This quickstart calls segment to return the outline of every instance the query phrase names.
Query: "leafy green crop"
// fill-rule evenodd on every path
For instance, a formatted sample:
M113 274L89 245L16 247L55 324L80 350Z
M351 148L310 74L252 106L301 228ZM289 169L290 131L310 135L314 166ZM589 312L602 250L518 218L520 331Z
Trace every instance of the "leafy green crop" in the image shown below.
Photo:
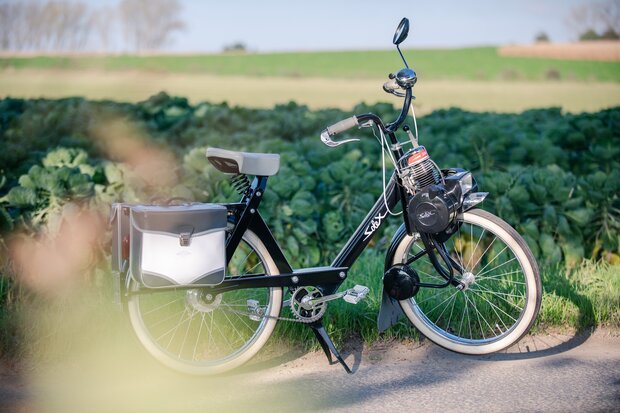
M23 225L34 231L68 201L93 203L101 207L118 200L147 202L149 196L133 185L132 168L109 156L95 131L107 128L107 119L124 119L152 138L154 145L168 149L177 159L179 182L174 188L158 188L162 194L187 196L202 202L233 202L239 197L225 176L214 169L204 155L207 146L281 154L281 171L270 179L261 210L294 266L329 263L381 193L381 156L379 145L366 128L348 133L362 141L331 150L320 143L318 136L323 127L351 115L335 109L314 111L293 103L270 109L249 109L205 102L192 106L186 99L160 94L139 104L92 102L77 98L54 101L7 99L0 101L0 139L5 149L0 154L0 231L5 233ZM457 109L441 110L419 119L420 139L440 167L462 167L473 171L482 189L491 193L483 206L516 227L542 262L555 263L563 260L572 266L586 257L620 260L620 108L585 114L565 114L553 108L514 114L472 113ZM391 104L359 105L353 113L373 112L390 121L395 114ZM375 241L382 247L400 221L394 218Z

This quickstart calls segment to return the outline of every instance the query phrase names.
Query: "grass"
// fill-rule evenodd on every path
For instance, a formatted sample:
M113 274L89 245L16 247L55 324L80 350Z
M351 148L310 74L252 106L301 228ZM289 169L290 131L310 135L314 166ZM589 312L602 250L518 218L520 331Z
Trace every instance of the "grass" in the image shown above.
M291 406L304 396L306 378L300 381L293 375L267 376L255 372L273 364L282 365L301 356L300 346L319 350L310 329L298 324L281 322L265 349L244 370L249 372L241 377L238 372L212 377L197 377L179 374L160 365L135 340L124 315L116 310L102 289L90 284L68 296L52 298L36 297L22 292L8 314L10 318L20 314L22 343L17 354L28 393L28 411L65 412L70 411L142 411L159 412L195 410L206 405L215 411L236 411L261 410L262 406L242 404L247 395L264 392L265 410L277 400ZM567 273L561 266L543 270L545 298L535 331L540 332L558 327L583 329L597 326L620 327L620 267L586 262L582 266ZM383 257L368 250L354 266L345 286L350 286L357 282L371 287L371 296L357 305L346 304L340 300L331 304L326 317L327 328L340 346L345 339L352 336L371 342L379 339L374 326L378 307ZM414 330L403 322L388 331L383 339L415 340L417 336ZM343 374L338 366L333 366L332 374Z
M562 265L544 268L541 272L543 288L543 298L540 312L532 331L541 333L550 330L580 331L592 328L601 327L616 329L620 328L620 267L607 264L584 261L581 266L568 270ZM350 305L341 300L331 303L327 313L326 327L334 339L341 344L349 336L357 336L362 338L364 342L371 343L379 339L417 339L419 334L406 319L401 320L396 326L392 327L381 336L377 333L376 318L381 304L381 275L383 271L383 257L366 253L352 268L349 277L342 288L349 288L356 284L360 284L370 287L371 291L367 299L358 305ZM294 337L303 342L312 338L311 332L302 325L290 323L279 323L275 336L280 340L287 341Z
M402 62L395 50L368 51L318 52L259 54L166 55L144 56L121 55L117 56L60 56L0 57L0 68L119 71L142 71L176 73L196 73L222 76L279 77L297 78L304 77L336 78L341 79L384 79L389 71L394 71L402 67ZM518 80L543 81L549 78L576 81L620 82L620 62L573 61L548 59L499 56L495 47L478 47L457 49L411 49L404 52L410 63L416 70L421 80Z
M0 313L0 358L18 365L36 380L47 380L45 371L54 371L50 376L67 374L88 365L111 380L121 372L148 371L161 376L161 366L151 358L135 339L126 316L111 304L107 290L92 284L85 285L71 294L54 297L42 297L19 290L5 278L0 278L0 287L5 298L9 292L14 296L9 304L4 300ZM620 268L601 263L584 262L580 267L567 272L562 266L543 269L544 294L541 310L532 332L537 333L578 331L597 327L620 328ZM348 288L358 283L371 287L369 297L355 306L340 300L330 303L325 319L325 327L339 347L352 338L369 344L394 340L406 342L417 342L421 336L405 319L379 336L376 327L376 316L380 306L383 257L369 250L355 264L343 288ZM257 363L289 357L297 358L303 350L320 350L310 328L298 323L279 322L264 351L258 354Z

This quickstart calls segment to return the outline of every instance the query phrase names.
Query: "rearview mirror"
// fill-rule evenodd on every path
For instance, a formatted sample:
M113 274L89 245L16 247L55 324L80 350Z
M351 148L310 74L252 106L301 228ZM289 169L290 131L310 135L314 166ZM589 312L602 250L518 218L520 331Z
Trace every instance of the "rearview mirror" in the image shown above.
M405 16L400 22L398 26L394 35L393 42L394 44L398 46L400 44L407 38L409 29L409 21Z

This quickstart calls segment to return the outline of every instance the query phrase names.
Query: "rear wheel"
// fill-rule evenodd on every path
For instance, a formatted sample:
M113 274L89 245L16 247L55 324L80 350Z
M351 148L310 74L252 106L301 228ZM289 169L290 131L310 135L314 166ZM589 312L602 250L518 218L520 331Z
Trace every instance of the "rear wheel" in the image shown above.
M152 289L130 296L128 303L129 316L135 333L148 352L165 365L179 371L194 374L214 374L230 370L246 362L262 348L275 327L282 303L282 288L271 287L236 290L216 295L209 295L209 289L170 290L166 291ZM244 235L227 268L227 276L243 276L262 273L270 275L278 275L277 268L262 242L255 234L248 231ZM254 305L263 310L267 317L248 317L248 300L254 300ZM130 287L132 292L139 292L140 286L134 281Z
M538 267L532 254L522 237L511 227L501 219L483 210L472 210L462 214L457 218L461 223L460 229L444 244L448 252L465 270L465 274L456 276L468 286L462 291L451 286L441 289L422 288L414 298L400 301L402 309L411 322L428 338L440 346L457 352L469 354L486 354L504 349L519 340L531 327L539 311L542 291ZM425 248L417 235L405 236L396 249L393 264L405 263ZM410 264L418 273L422 282L439 284L446 281L435 270L426 254L425 255Z

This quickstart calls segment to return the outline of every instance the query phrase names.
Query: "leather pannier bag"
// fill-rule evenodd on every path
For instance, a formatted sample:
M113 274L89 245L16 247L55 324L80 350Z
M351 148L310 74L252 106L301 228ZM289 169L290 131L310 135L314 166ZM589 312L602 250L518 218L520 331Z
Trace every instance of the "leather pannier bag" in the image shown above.
M157 288L181 286L210 286L220 284L225 276L226 260L225 237L227 218L227 210L224 206L213 204L194 204L167 206L114 204L113 210L117 215L114 228L112 263L113 270L124 272L125 266L133 280L148 288ZM128 263L123 265L123 256L128 256Z

